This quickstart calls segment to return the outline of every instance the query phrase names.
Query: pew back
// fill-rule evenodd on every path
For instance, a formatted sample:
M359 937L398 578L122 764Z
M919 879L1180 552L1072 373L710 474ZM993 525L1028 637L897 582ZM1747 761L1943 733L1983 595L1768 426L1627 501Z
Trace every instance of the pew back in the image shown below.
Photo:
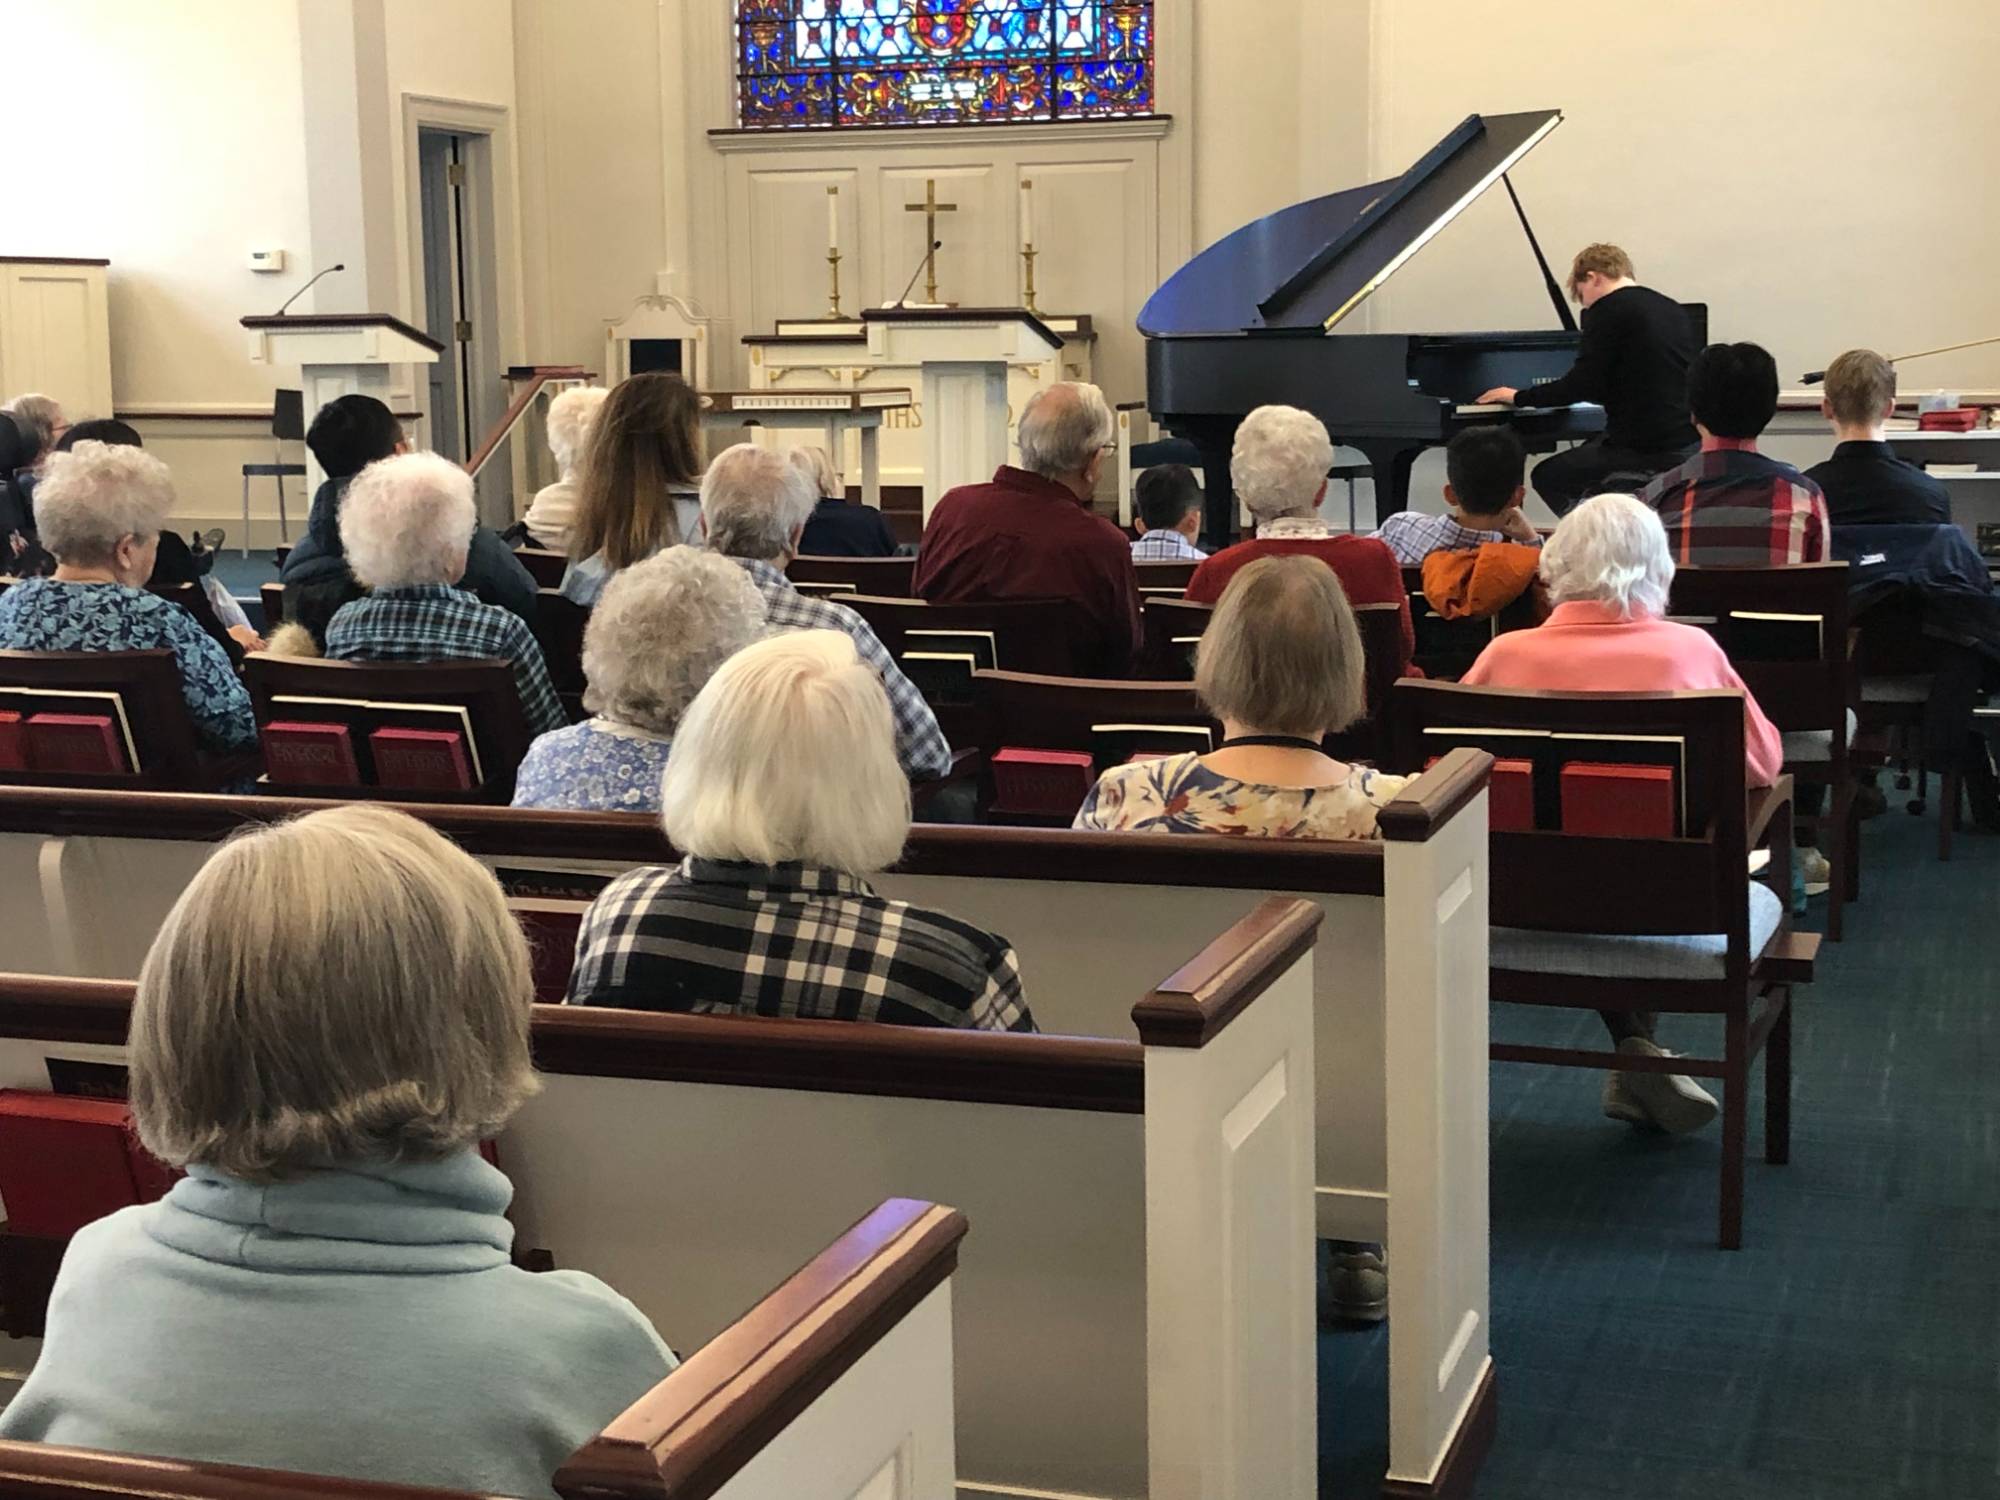
M214 783L214 774L204 766L173 652L164 649L143 651L0 652L0 710L17 717L5 724L8 766L0 776L12 784L69 787L196 789Z

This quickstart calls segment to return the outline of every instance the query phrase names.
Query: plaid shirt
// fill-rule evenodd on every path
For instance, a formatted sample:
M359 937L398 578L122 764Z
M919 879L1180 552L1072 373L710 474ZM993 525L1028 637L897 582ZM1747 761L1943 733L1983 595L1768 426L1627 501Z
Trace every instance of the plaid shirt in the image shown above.
M907 776L915 780L943 777L951 767L951 751L929 704L904 674L868 624L854 611L820 598L799 593L779 569L761 560L734 558L748 572L764 597L768 624L780 630L836 630L850 636L861 659L877 672L885 688L895 721L898 758Z
M1208 556L1177 530L1157 528L1147 532L1131 543L1132 555L1135 561L1156 561L1177 560L1200 561Z
M1483 545L1514 541L1500 531L1468 529L1450 515L1405 511L1388 517L1373 535L1391 548L1402 566L1418 566L1433 552L1474 550ZM1539 538L1527 545L1540 545Z
M530 733L538 735L563 726L568 721L552 685L539 644L522 619L505 609L483 603L472 594L447 585L433 584L380 590L341 606L327 627L325 656L330 659L382 662L425 662L438 660L499 658L511 660L524 714Z
M1707 439L1701 451L1679 467L1653 479L1638 496L1660 513L1677 566L1773 566L1823 561L1827 554L1829 526L1824 496L1816 483L1789 465L1756 452L1754 440Z
M943 914L880 897L859 877L796 862L770 866L688 857L677 867L641 867L606 885L582 920L567 1002L680 1013L831 1019L1027 1032L1036 1029L1022 996L1016 956L1006 940Z

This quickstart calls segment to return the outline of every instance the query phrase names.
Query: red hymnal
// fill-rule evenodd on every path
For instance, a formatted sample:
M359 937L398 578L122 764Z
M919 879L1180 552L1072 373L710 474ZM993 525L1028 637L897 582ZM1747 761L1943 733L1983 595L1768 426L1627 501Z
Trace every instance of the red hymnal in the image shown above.
M996 752L991 761L996 793L996 808L1010 814L1072 818L1094 784L1096 770L1092 756L1085 752L1006 748Z
M1496 759L1491 770L1489 785L1489 831L1531 831L1535 828L1534 765L1530 761L1518 759ZM1441 757L1432 756L1426 763L1425 771L1435 766Z
M44 713L31 716L26 722L28 760L35 771L87 774L124 774L130 770L115 722L106 715Z
M378 785L389 788L417 790L471 791L475 787L462 735L456 731L387 727L374 730L369 737Z
M24 723L19 711L0 711L0 770L19 771L29 769Z
M362 782L350 728L343 723L279 721L264 725L261 734L268 777L273 783L354 787Z
M1560 780L1562 828L1565 833L1614 837L1669 838L1676 836L1676 805L1673 770L1665 766L1574 762L1563 765Z
M1978 416L1978 408L1960 406L1959 408L1919 413L1919 431L1971 432L1975 428Z
M122 1101L11 1090L0 1091L0 1196L5 1203L9 1231L58 1240L112 1211L159 1197L177 1174L143 1153L132 1134L130 1108Z

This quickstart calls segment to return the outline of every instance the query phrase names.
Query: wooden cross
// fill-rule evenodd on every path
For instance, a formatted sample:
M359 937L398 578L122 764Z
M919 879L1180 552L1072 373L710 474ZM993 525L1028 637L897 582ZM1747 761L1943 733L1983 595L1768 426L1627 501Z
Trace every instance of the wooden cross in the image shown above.
M905 204L905 212L920 212L926 215L925 239L927 248L925 260L926 272L926 301L934 304L938 302L935 259L935 247L938 241L936 230L937 214L958 211L956 203L939 203L936 198L936 184L934 179L926 179L926 199L920 203Z

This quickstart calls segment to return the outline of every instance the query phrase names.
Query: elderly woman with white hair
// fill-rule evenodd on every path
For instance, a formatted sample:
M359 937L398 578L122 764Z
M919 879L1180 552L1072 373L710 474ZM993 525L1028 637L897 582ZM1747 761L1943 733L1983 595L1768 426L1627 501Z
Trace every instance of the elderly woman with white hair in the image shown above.
M576 476L596 415L610 393L603 387L581 386L565 390L551 401L546 418L546 438L558 470L558 478L537 492L522 519L531 539L541 548L567 552L578 498Z
M1218 551L1197 567L1184 593L1188 600L1211 603L1219 599L1238 570L1263 557L1299 555L1316 557L1334 571L1353 606L1396 603L1401 609L1402 647L1399 670L1406 674L1414 644L1414 629L1399 562L1388 545L1375 538L1335 532L1318 514L1335 450L1321 420L1298 408L1272 405L1254 409L1239 426L1232 451L1231 476L1234 489L1256 522L1256 537Z
M1461 679L1467 685L1572 692L1623 693L1715 689L1738 691L1743 696L1748 785L1771 786L1783 766L1782 740L1714 638L1698 627L1664 619L1675 568L1660 515L1631 495L1607 494L1588 499L1564 516L1542 551L1540 570L1553 610L1541 627L1498 635ZM1679 1133L1699 1129L1716 1115L1716 1100L1689 1077L1645 1072L1609 1074L1602 1107L1610 1117ZM1604 1012L1602 1017L1621 1053L1660 1057L1653 1015Z
M552 1496L551 1476L572 1450L668 1374L676 1360L642 1313L602 1282L577 1270L530 1274L511 1263L510 1182L479 1150L539 1088L528 1047L532 991L528 948L493 875L429 827L388 807L355 805L320 812L228 840L194 876L157 935L139 976L130 1027L130 1097L138 1135L150 1152L187 1173L161 1200L98 1219L71 1240L49 1303L45 1342L31 1375L0 1416L0 1437L498 1495Z
M745 648L718 670L682 719L662 787L662 821L669 840L684 856L679 866L635 868L607 886L584 916L568 996L571 1003L701 1014L817 1018L1016 1031L1032 1030L1014 952L1005 939L938 912L879 897L867 879L899 858L911 821L910 791L895 757L889 705L876 675L841 632L814 630L780 635Z
M657 811L673 734L690 702L724 660L765 634L764 600L746 574L721 556L681 545L619 571L607 585L586 626L581 655L587 685L583 702L595 717L542 735L531 745L517 775L513 806L578 810Z
M538 642L520 617L452 585L464 575L476 522L472 479L461 467L434 453L415 453L379 460L358 473L341 499L338 517L341 543L355 578L372 592L339 608L327 626L325 654L329 659L388 662L424 662L455 659L503 658L511 660L526 722L532 733L545 733L567 722Z
M1082 671L1111 678L1125 675L1139 638L1138 586L1129 543L1118 527L1092 509L1100 476L1115 445L1114 417L1101 389L1083 382L1059 382L1036 394L1025 404L1016 430L1021 466L1001 465L990 482L960 485L942 496L927 523L914 574L914 593L931 603L1064 600L1075 613L1069 636Z
M802 533L800 553L813 556L888 557L896 553L898 543L886 518L880 510L865 504L850 503L830 455L824 448L810 445L792 448L790 460L811 478L819 499Z
M951 767L951 751L931 708L863 618L846 606L798 592L785 575L786 564L799 552L801 535L817 499L817 486L785 451L746 443L727 449L711 463L701 485L702 521L710 548L730 559L748 575L764 598L767 621L774 630L832 630L848 635L862 661L877 674L886 692L894 721L897 756L911 779L940 779Z
M48 458L37 496L40 541L56 558L54 575L19 581L0 598L0 649L28 651L126 651L168 649L175 653L183 694L200 743L211 752L230 753L254 749L258 734L250 700L221 646L180 605L145 591L156 562L160 533L175 499L167 466L139 448L85 441Z

